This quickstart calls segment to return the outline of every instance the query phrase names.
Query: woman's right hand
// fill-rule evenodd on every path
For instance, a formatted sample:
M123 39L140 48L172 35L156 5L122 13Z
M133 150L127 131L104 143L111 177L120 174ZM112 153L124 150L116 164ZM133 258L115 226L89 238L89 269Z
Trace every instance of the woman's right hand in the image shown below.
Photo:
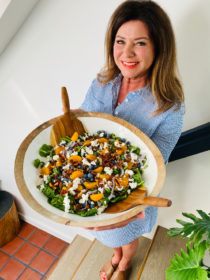
M94 231L98 231L114 229L123 227L130 223L131 222L137 219L144 219L145 215L143 210L142 212L139 213L133 217L130 218L122 222L116 223L111 225L98 227L87 227L86 229L92 230Z

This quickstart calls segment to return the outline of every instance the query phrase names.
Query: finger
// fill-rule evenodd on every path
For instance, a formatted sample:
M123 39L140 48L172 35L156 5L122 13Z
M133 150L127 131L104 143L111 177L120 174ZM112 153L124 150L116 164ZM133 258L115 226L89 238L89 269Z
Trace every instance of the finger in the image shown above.
M137 214L136 218L139 219L144 219L145 215L144 216L144 212L139 212L141 213Z

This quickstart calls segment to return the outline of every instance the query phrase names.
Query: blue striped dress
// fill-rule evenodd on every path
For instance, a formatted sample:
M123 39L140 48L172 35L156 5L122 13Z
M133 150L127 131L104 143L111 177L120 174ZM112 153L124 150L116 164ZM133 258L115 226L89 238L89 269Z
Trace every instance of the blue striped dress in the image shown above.
M94 79L86 95L85 99L80 108L85 111L104 112L123 119L134 125L145 133L157 146L161 152L166 163L181 134L182 128L184 109L184 105L182 104L179 110L174 111L173 107L167 111L153 118L150 117L153 111L157 108L157 104L150 90L149 85L136 91L129 92L122 103L116 105L121 84L122 76L120 75L108 83L104 86L100 85L96 78ZM145 218L142 220L138 219L121 228L111 229L113 230L91 231L91 232L97 239L105 245L111 247L120 247L131 242L143 234L151 231L156 222L158 212L158 208L154 207L147 207L145 210Z

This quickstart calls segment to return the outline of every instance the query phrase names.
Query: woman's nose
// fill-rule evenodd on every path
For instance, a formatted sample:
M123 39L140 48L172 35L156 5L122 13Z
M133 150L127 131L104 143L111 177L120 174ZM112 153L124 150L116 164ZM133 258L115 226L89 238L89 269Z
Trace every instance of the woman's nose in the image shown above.
M135 54L133 46L129 44L130 45L125 46L124 50L124 54L128 57L133 57Z

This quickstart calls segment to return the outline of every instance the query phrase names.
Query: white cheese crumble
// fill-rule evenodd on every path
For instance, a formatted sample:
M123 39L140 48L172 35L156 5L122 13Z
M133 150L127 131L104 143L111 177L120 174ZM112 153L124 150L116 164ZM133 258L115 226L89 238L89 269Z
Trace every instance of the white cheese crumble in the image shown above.
M68 163L67 165L63 166L63 170L68 170L70 168L70 164Z
M135 189L137 187L137 183L135 182L131 183L129 183L129 186L132 188L130 189Z
M105 209L107 207L104 206L102 206L97 209L97 213L98 215L102 214L102 213Z
M87 165L90 166L91 164L91 162L90 164L86 158L83 158L82 161L83 165Z
M91 146L94 147L98 145L98 139L91 141Z
M57 161L59 157L59 155L54 155L53 158L53 160Z
M86 149L86 153L91 154L93 154L93 150L91 148L87 147L84 149Z
M78 155L78 152L76 151L72 153L71 152L71 156L76 155Z
M68 192L64 197L63 203L64 207L64 211L68 213L70 208L70 199L68 197Z
M110 175L114 172L113 171L110 167L105 167L104 170L105 173L109 175Z
M138 157L135 153L131 153L131 161L133 162L138 159Z
M128 168L125 172L125 174L129 174L127 175L131 176L135 173L131 170L128 170Z
M46 184L48 182L48 178L49 176L48 175L44 175L43 179Z
M86 194L82 194L82 197L79 201L79 203L83 204L84 203L88 200L88 198L89 194L87 192Z

